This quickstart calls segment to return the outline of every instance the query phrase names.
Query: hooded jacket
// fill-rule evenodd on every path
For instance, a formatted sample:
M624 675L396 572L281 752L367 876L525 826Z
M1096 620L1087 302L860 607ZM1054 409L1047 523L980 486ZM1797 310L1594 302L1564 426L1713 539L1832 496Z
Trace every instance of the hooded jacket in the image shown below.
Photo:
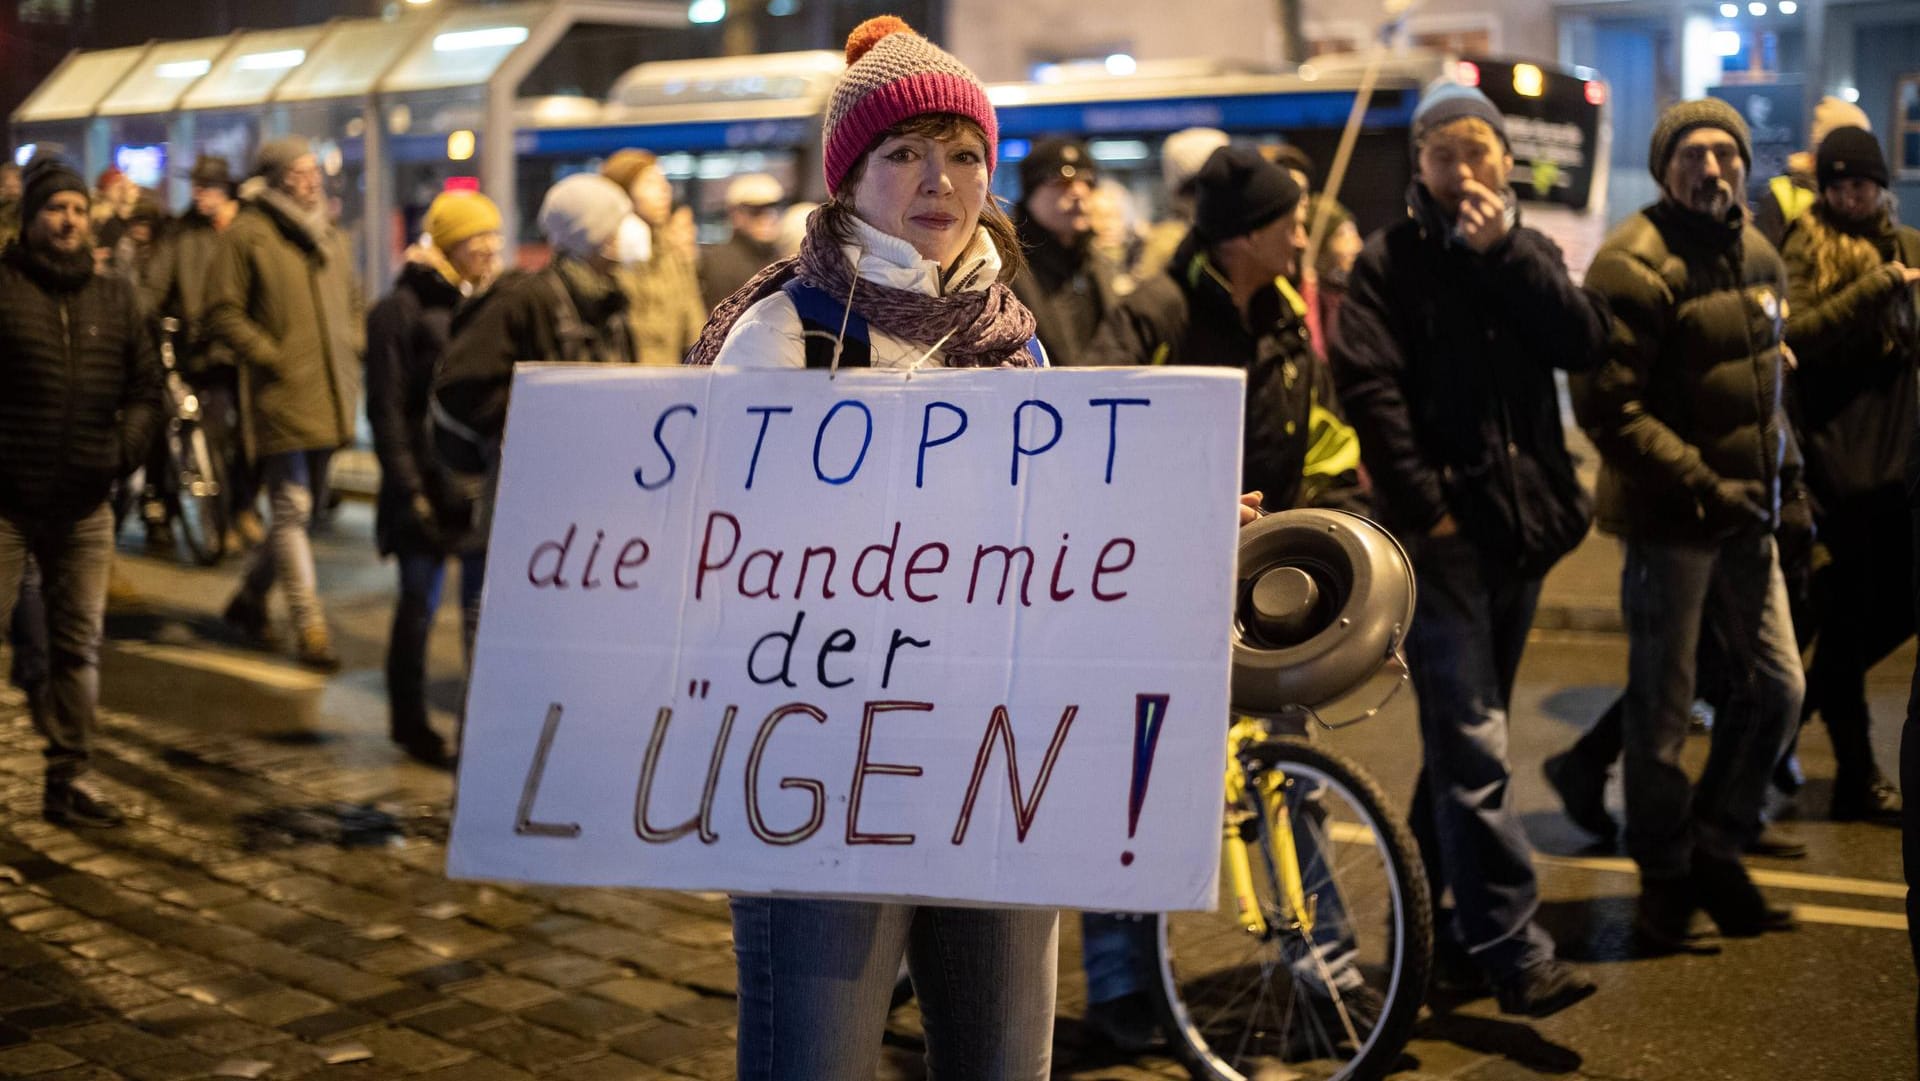
M1083 235L1073 245L1062 243L1056 235L1036 223L1021 206L1015 214L1016 229L1027 254L1027 268L1010 283L1015 294L1035 317L1038 336L1052 363L1061 366L1077 366L1094 362L1083 357L1101 326L1118 301L1113 283L1119 270L1092 248L1089 236Z
M74 520L102 504L113 481L144 462L162 418L161 369L132 285L123 279L84 273L69 278L33 257L18 239L0 255L0 515L19 520Z
M1611 321L1604 363L1574 388L1576 412L1604 458L1597 489L1600 527L1631 540L1709 545L1723 538L1725 529L1709 515L1711 491L1720 480L1758 481L1763 487L1770 517L1751 528L1772 530L1778 523L1781 476L1790 436L1783 409L1781 353L1786 277L1779 255L1737 208L1719 220L1662 201L1616 227L1597 254L1584 283L1609 303Z
M1325 506L1361 512L1368 508L1358 475L1360 456L1358 438L1343 416L1328 366L1312 350L1303 313L1276 285L1256 291L1243 318L1221 273L1212 265L1203 242L1191 235L1180 245L1168 267L1119 302L1091 345L1083 351L1081 363L1097 365L1220 365L1242 368L1247 374L1247 401L1243 433L1242 488L1262 492L1268 509L1281 510L1299 506Z
M250 456L339 448L353 442L358 414L364 331L363 303L345 237L326 222L304 212L285 194L269 188L243 207L229 229L221 235L209 275L207 321L210 338L232 350L240 365L243 431Z
M1785 335L1799 363L1789 382L1797 396L1808 484L1819 503L1832 510L1851 498L1901 486L1920 411L1916 406L1916 366L1920 366L1920 295L1890 263L1920 266L1920 229L1898 225L1884 212L1871 225L1852 231L1873 243L1883 265L1824 295L1813 294L1816 229L1804 219L1790 229L1782 256L1788 272L1790 303ZM1825 227L1836 227L1822 206L1809 211Z
M1383 519L1405 539L1422 538L1450 513L1462 533L1488 561L1539 576L1587 533L1590 504L1565 446L1554 370L1582 371L1598 362L1606 326L1604 308L1569 279L1559 247L1543 234L1516 223L1490 251L1479 254L1452 236L1452 225L1418 182L1409 191L1410 218L1371 237L1354 265L1331 353L1333 372L1347 415L1355 426Z

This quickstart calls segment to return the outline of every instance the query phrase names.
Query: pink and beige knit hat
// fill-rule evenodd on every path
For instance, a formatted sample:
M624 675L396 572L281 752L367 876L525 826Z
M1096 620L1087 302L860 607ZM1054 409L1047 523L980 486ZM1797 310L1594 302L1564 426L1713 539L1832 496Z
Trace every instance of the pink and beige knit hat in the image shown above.
M862 22L849 36L846 51L848 69L832 95L824 126L824 171L829 192L836 193L846 174L880 134L904 119L924 114L953 113L977 122L985 134L989 174L996 164L998 134L996 117L983 85L964 64L914 31L900 18L885 14Z

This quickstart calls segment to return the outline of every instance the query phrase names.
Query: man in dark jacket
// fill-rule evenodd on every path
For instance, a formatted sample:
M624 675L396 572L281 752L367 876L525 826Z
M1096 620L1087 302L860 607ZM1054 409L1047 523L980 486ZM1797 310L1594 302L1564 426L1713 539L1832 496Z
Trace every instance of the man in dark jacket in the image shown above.
M375 519L379 550L398 559L399 585L386 662L391 737L411 758L441 768L449 763L445 742L429 725L425 685L428 642L450 555L459 559L464 642L469 648L477 617L483 566L470 522L462 520L446 474L437 467L430 443L429 400L434 371L450 336L454 310L467 296L484 290L498 271L502 244L500 215L494 204L478 192L444 192L431 203L423 223L430 243L412 251L392 290L369 312L366 364L368 415L382 472Z
M1501 1011L1538 1017L1590 995L1595 984L1555 957L1554 943L1535 920L1539 889L1513 794L1507 747L1511 692L1544 574L1586 534L1589 505L1565 448L1553 368L1584 369L1597 360L1605 328L1603 311L1570 281L1556 245L1519 223L1508 181L1513 162L1501 115L1479 91L1443 83L1424 95L1412 123L1416 166L1408 220L1370 238L1355 264L1331 358L1344 405L1357 430L1382 517L1408 547L1419 583L1418 607L1406 647L1419 700L1425 764L1412 815L1437 897L1450 888L1455 904L1452 932L1494 986Z
M1751 935L1792 926L1790 913L1768 906L1740 863L1740 852L1760 833L1765 787L1798 722L1804 682L1774 539L1787 430L1782 404L1782 340L1787 282L1779 256L1747 219L1743 193L1752 151L1745 121L1729 105L1709 98L1672 105L1654 127L1649 161L1663 198L1617 227L1597 254L1585 282L1611 305L1611 330L1605 361L1575 393L1579 416L1602 454L1598 512L1602 527L1627 541L1621 596L1629 634L1629 674L1624 713L1627 848L1642 872L1636 928L1647 943L1663 950L1684 946L1692 913L1703 906L1726 935ZM1694 693L1696 645L1704 623L1719 632L1737 685L1713 727L1709 763L1695 787L1679 762Z
M766 173L750 173L733 178L726 189L725 204L732 231L728 241L703 247L697 269L705 304L709 311L782 255L778 243L782 210L786 200L785 190L776 178Z
M1277 283L1294 271L1305 244L1303 192L1287 171L1250 150L1228 147L1215 150L1195 179L1195 226L1168 266L1120 302L1085 353L1084 363L1107 365L1222 365L1244 368L1248 378L1244 436L1242 489L1262 492L1266 509L1327 505L1357 511L1366 509L1358 478L1360 443L1343 417L1328 367L1312 350L1303 311Z
M1098 177L1084 145L1064 138L1038 142L1019 166L1022 196L1012 215L1027 257L1027 268L1011 282L1015 294L1035 316L1037 334L1052 364L1063 367L1086 364L1087 346L1116 302L1114 283L1118 270L1094 248L1089 204Z
M358 411L364 334L363 303L346 238L326 219L323 177L316 156L304 138L292 137L268 143L260 151L259 170L267 185L256 200L246 205L221 239L209 274L207 322L211 339L232 351L240 366L243 432L249 455L259 460L271 510L269 536L225 614L229 622L263 648L274 648L265 600L276 581L284 592L295 624L297 657L324 672L339 668L318 591L309 536L316 508L325 504L328 466L334 451L352 443Z
M173 337L179 369L199 395L201 416L213 453L224 466L225 495L235 535L227 543L237 549L238 541L257 542L265 536L254 507L253 473L241 445L239 426L238 374L231 350L211 337L207 321L209 276L220 237L234 221L240 209L228 161L220 157L200 157L191 169L191 205L179 218L154 257L151 272L141 287L149 313L177 321Z
M119 825L123 816L82 779L88 768L98 694L98 662L113 544L109 488L141 462L161 421L161 381L154 347L130 282L93 274L87 184L69 165L51 158L28 170L22 202L22 235L0 255L0 626L9 625L29 556L41 569L51 650L49 680L50 708L35 714L47 743L43 816L56 824L101 827Z

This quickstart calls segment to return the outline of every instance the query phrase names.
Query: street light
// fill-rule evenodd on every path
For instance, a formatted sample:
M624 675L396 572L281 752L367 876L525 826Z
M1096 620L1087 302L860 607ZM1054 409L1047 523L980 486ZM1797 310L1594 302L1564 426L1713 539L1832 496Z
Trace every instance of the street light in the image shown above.
M1739 14L1740 9L1736 3L1729 2L1720 4L1719 11L1722 17L1731 19L1736 18Z
M1796 14L1798 9L1798 3L1794 0L1780 0L1777 7L1780 14L1790 16Z
M1767 11L1767 4L1759 0L1755 0L1747 6L1750 14L1756 17L1760 17L1766 15Z

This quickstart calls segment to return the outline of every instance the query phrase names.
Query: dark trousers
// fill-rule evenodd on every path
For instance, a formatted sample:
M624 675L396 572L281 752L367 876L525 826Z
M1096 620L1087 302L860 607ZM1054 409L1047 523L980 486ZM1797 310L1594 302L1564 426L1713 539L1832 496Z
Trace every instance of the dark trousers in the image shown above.
M398 557L400 591L393 618L386 664L386 672L390 711L390 731L397 738L427 730L426 669L430 633L441 601L448 558L436 553L402 553ZM469 665L484 573L484 552L459 555L464 654Z
M195 377L193 381L201 400L201 416L210 451L224 467L223 481L229 515L244 509L255 509L259 488L258 469L246 457L240 428L237 374L232 366L222 364Z
M1423 538L1411 546L1418 583L1417 612L1407 640L1408 661L1418 696L1424 758L1410 818L1436 899L1450 889L1455 907L1454 934L1495 979L1508 977L1553 956L1553 941L1534 921L1540 900L1530 850L1511 792L1512 771L1508 751L1510 697L1542 582L1486 563L1466 538L1457 536Z
M1622 576L1622 604L1629 636L1629 676L1623 716L1628 849L1646 878L1676 878L1688 875L1696 848L1722 860L1735 860L1760 831L1766 785L1797 726L1805 683L1773 537L1758 533L1706 546L1629 541ZM1726 669L1734 678L1727 704L1716 716L1708 762L1696 786L1680 762L1695 685L1695 659L1703 626L1724 634Z
M34 720L47 742L47 778L54 783L70 781L85 772L88 764L98 696L98 666L113 545L112 509L104 503L76 520L32 521L0 517L0 625L11 622L30 558L40 567L45 610L42 622L47 638L47 706L35 712Z
M1887 603L1887 592L1913 580L1913 557L1908 529L1910 515L1904 491L1889 488L1831 507L1821 520L1819 532L1833 559L1822 571L1818 590L1822 633L1807 675L1807 695L1829 728L1836 760L1836 789L1862 788L1879 777L1870 739L1870 720L1865 687L1867 672L1915 633L1915 613L1910 605Z

